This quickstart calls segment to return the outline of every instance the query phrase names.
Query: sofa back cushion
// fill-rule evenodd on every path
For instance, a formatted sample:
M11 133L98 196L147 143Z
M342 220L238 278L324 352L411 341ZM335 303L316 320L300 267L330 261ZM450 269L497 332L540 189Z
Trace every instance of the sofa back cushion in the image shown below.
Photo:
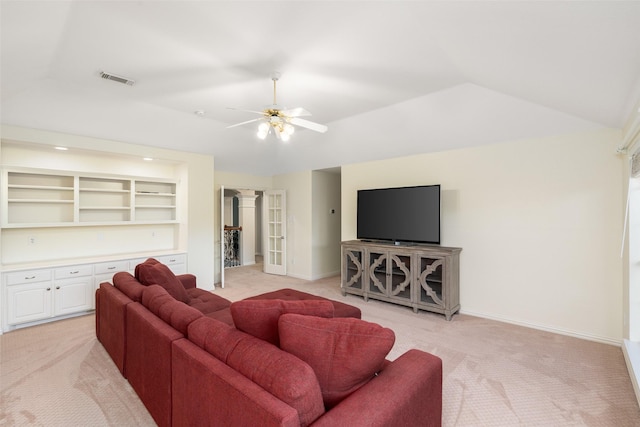
M142 297L142 291L146 288L133 276L127 272L119 272L115 273L112 279L113 285L133 301L136 302L140 302Z
M328 300L303 300L293 301L277 299L260 300L254 299L234 302L230 305L231 313L236 328L242 331L273 344L279 347L278 320L281 315L287 313L293 313L309 315L328 318L332 318L334 314L334 306L332 302Z
M271 344L236 329L228 325L208 317L202 317L191 324L188 329L188 336L191 341L278 398L297 410L301 425L306 426L310 424L325 412L319 383L313 370L310 366L294 356L283 351Z
M386 356L394 345L395 335L392 330L376 324L353 318L334 318L330 319L294 314L283 314L279 320L280 345L282 349L298 357L310 365L316 373L322 392L324 403L327 409L337 405L340 401L372 379L384 366Z
M151 285L144 288L142 295L142 303L146 308L165 322L184 335L187 336L187 328L190 323L204 315L195 308L190 307L182 302L178 301L159 285Z
M135 276L143 285L147 286L156 284L166 289L169 294L177 300L188 304L190 300L189 295L180 281L168 267L153 258L149 258L143 263L137 265L135 269Z

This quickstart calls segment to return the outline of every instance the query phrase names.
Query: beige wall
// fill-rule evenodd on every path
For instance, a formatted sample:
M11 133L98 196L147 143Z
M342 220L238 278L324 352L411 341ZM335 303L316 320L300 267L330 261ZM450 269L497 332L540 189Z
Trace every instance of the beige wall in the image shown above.
M461 312L604 341L619 342L623 335L623 286L620 242L622 231L622 159L614 153L621 134L615 130L603 130L568 136L531 140L342 166L342 240L356 238L356 193L357 189L429 184L442 184L442 246L461 246Z
M340 228L340 174L318 171L314 171L312 175L312 235L311 239L312 261L312 279L317 279L340 274L340 239L341 235Z
M46 263L53 260L73 262L86 257L96 258L114 255L171 250L188 251L188 270L198 277L198 286L211 289L215 272L211 261L214 257L213 188L213 157L209 156L54 132L37 130L5 125L2 129L2 165L44 168L59 170L175 179L179 181L178 213L181 225L142 226L136 225L101 227L67 227L38 229L39 241L38 250L26 246L26 235L35 231L31 229L3 229L0 243L2 247L2 263L41 262ZM64 153L57 153L51 148L56 145L63 145L72 149ZM140 159L145 156L153 157L156 161L147 163ZM150 226L155 232L151 239Z

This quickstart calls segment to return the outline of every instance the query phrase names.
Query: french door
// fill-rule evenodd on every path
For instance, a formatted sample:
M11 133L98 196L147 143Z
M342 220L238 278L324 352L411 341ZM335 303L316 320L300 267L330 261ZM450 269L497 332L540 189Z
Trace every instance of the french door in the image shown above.
M284 190L269 190L264 192L263 202L264 210L264 224L263 228L265 236L266 252L264 259L264 272L271 274L286 275L286 195Z

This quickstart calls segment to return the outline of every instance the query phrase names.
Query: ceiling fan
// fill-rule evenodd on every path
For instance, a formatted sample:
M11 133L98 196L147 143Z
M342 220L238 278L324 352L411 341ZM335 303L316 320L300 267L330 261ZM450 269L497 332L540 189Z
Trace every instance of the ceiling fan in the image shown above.
M261 139L265 139L272 130L277 138L285 142L289 141L290 137L295 131L294 125L309 129L318 132L323 133L327 131L328 126L309 121L299 117L306 116L312 115L302 107L293 108L283 108L278 105L276 99L276 85L280 75L279 73L274 73L271 78L273 82L273 104L265 107L262 111L245 110L229 107L230 109L259 114L261 117L238 123L227 127L231 128L255 122L261 121L258 130L257 136Z

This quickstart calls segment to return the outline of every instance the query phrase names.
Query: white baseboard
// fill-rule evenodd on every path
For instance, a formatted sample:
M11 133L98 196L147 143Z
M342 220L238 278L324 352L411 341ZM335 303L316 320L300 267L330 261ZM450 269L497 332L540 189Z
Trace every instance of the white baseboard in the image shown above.
M622 347L622 341L620 340L612 339L608 337L597 336L574 331L551 327L544 325L540 325L533 323L520 321L504 317L469 311L464 310L460 310L460 313L469 315L503 322L517 325L535 329L558 334L587 340Z
M622 348L625 360L625 361L638 403L640 406L640 342L633 342L625 339Z
M325 273L319 275L315 275L310 277L309 276L305 276L293 273L287 273L287 276L294 278L305 280L312 281L318 280L330 277L339 276L340 272L338 270L337 272L333 272Z

